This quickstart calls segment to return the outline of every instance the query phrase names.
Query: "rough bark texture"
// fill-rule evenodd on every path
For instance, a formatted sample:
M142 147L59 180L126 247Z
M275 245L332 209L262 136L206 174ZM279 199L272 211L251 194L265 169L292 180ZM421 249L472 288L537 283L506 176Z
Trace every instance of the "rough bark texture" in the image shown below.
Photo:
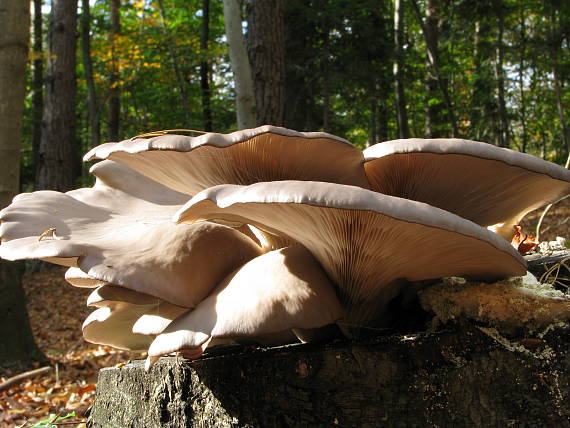
M43 92L44 78L43 74L44 70L43 47L43 31L42 14L41 10L42 6L42 0L33 0L33 59L32 102L32 156L35 173L35 177L38 177L39 165L39 149L41 141L41 135L43 108Z
M28 50L30 16L29 3L18 0L0 0L0 74L0 209L8 205L13 197L19 190L19 173L22 113L25 93L25 68ZM29 325L25 305L25 301L20 283L20 265L0 260L0 312L1 316L0 331L0 369L11 368L15 366L25 366L35 359L41 358L41 354L35 345Z
M223 0L225 30L228 41L230 61L235 83L236 99L236 112L238 125L238 129L245 129L255 127L256 120L255 113L255 97L251 67L248 56L246 42L242 30L242 21L241 8L238 0Z
M257 126L268 124L283 126L284 120L285 86L285 48L284 11L283 0L251 0L248 4L248 50L252 68L255 91L256 115Z
M88 112L89 126L91 133L91 147L95 147L99 145L101 140L100 121L100 115L93 73L93 65L91 55L91 41L90 28L91 20L89 0L82 0L81 33L81 47L85 78L88 91Z
M360 343L341 343L326 345L299 345L272 349L235 352L191 362L164 357L148 374L144 372L142 362L136 361L119 368L104 369L100 372L97 396L90 418L94 427L163 427L186 426L218 427L345 426L371 427L428 426L569 426L570 386L570 356L568 352L568 327L553 329L541 339L502 343L475 325L466 323L437 333L383 337Z
M40 146L38 188L65 191L72 189L75 175L76 145L75 137L76 54L76 38L77 0L52 0L52 8L48 38L49 53L47 67L42 135Z

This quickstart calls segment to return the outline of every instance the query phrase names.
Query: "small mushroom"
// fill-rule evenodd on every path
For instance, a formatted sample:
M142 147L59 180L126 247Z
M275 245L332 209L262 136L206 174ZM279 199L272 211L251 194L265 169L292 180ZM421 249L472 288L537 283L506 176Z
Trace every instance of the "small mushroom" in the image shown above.
M373 190L389 195L424 202L451 212L485 227L494 226L493 230L510 241L513 234L513 227L529 212L543 205L556 201L570 192L570 171L560 166L526 154L479 142L457 139L405 139L379 143L364 150L366 174Z
M116 286L106 285L97 289L89 296L87 304L98 308L87 317L83 325L83 334L86 341L93 343L112 346L119 349L138 350L146 350L152 341L154 336L158 334L174 319L189 309L171 304L161 299ZM147 317L141 325L140 320Z
M154 341L149 349L149 367L159 356L185 349L190 351L192 356L196 358L205 350L210 340L222 338L250 338L288 331L296 328L309 329L333 323L343 316L343 311L332 286L321 266L303 246L293 246L267 253L250 261L230 275L218 286L214 292L192 310L182 315L170 324Z
M315 182L284 181L282 182L259 183L248 186L224 185L214 187L199 193L178 212L176 221L192 223L200 220L241 222L251 224L263 230L288 237L305 246L320 263L336 286L340 297L349 310L348 322L367 322L381 313L384 305L401 291L402 280L416 281L454 275L491 280L524 274L527 264L511 245L495 234L471 222L446 211L422 203L389 196L352 186Z

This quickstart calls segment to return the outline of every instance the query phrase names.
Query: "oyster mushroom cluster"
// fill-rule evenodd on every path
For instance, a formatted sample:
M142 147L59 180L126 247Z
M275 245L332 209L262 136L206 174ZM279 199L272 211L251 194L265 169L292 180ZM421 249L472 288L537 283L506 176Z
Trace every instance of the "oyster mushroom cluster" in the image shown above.
M292 338L309 339L317 328L336 323L344 329L382 324L386 305L404 291L410 282L452 276L488 281L526 274L526 261L509 243L514 227L526 213L570 193L570 171L529 155L478 142L455 139L408 139L380 143L362 151L343 139L324 133L303 133L268 125L225 135L212 133L196 137L167 135L103 144L87 153L85 160L100 159L90 170L97 180L94 186L67 192L41 191L17 196L11 205L0 212L0 257L10 260L35 258L69 267L65 278L74 286L95 288L87 303L96 308L83 325L85 340L124 349L148 350L149 365L162 355L183 350L186 357L198 358L208 346L229 341L252 340L271 344Z

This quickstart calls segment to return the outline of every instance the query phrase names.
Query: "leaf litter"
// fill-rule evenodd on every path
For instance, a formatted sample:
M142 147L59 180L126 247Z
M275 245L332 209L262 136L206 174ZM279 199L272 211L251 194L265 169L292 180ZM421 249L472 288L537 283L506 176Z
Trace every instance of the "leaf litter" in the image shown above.
M86 307L86 299L92 290L73 287L64 280L65 269L56 267L33 274L27 273L22 279L32 331L37 345L48 359L52 369L47 373L24 380L0 392L0 428L23 426L29 428L36 426L49 427L63 426L68 427L85 427L85 412L94 401L99 368L112 366L132 358L142 358L141 353L118 350L107 346L91 344L84 341L81 328L84 319L94 309ZM7 372L0 379L0 384L16 373Z

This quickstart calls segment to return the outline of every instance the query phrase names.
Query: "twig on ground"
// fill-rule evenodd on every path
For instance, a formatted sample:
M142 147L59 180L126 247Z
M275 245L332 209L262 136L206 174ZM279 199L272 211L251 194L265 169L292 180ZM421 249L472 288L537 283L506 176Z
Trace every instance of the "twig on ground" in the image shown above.
M0 391L6 390L13 385L18 383L26 379L39 375L43 374L51 370L53 368L50 366L44 367L25 372L7 379L7 380L0 384Z

